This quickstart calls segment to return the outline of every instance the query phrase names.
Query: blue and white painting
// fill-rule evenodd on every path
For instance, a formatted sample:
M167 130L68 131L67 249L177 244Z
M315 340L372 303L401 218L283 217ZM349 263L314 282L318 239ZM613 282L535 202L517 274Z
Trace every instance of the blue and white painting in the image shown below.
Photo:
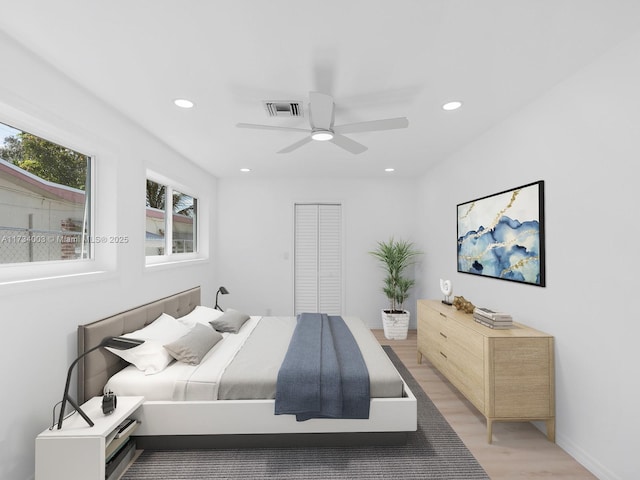
M544 182L540 181L462 204L457 205L458 257L458 272L468 273L541 286L545 286L544 269L544 251L543 198Z

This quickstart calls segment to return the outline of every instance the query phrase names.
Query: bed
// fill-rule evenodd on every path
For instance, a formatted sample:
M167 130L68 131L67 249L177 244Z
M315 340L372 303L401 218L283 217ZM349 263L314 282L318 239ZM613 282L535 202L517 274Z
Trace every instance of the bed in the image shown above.
M78 365L78 399L82 403L95 396L102 395L107 385L119 395L145 395L145 400L134 416L141 422L136 432L139 447L153 449L180 448L206 448L248 446L401 444L406 442L407 433L416 430L417 420L416 399L372 334L358 318L344 318L359 346L371 376L371 398L368 419L338 418L315 418L298 422L294 415L275 415L275 388L274 369L294 329L295 321L292 317L251 317L242 327L237 335L230 335L210 350L198 367L176 364L154 375L145 375L111 352L99 349L85 356ZM120 336L137 330L151 323L164 313L176 318L186 318L200 303L200 288L196 287L89 324L78 326L78 351L82 354L100 343L105 337ZM212 378L206 370L220 367ZM152 379L152 383L145 385L146 379ZM175 378L186 373L186 377ZM258 341L260 336L267 339Z

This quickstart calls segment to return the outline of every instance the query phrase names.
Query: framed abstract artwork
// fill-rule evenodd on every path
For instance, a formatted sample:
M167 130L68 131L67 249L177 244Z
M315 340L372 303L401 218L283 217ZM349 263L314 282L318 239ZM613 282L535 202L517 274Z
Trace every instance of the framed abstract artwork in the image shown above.
M544 180L532 183L463 203L457 205L457 272L465 273L545 287L544 209Z

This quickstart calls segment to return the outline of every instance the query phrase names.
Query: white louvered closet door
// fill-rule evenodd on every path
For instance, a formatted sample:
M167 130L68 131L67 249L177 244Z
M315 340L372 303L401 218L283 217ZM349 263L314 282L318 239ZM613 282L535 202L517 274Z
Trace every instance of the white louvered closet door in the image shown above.
M306 312L317 312L340 316L342 312L342 220L340 204L295 204L295 253L294 306L295 314Z

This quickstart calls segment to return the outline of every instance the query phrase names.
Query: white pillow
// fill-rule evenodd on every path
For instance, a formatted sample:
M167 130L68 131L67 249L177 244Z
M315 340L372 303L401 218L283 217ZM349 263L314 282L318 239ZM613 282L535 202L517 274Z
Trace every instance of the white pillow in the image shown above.
M225 313L216 309L204 306L196 306L193 311L186 315L177 319L179 322L192 328L198 323L203 324L211 328L210 322L218 318Z
M124 337L145 340L145 343L127 350L119 350L107 347L107 350L117 355L126 361L134 365L146 375L155 374L165 369L174 359L163 346L178 339L190 331L189 327L179 322L173 317L164 313L150 324L136 331L121 336Z

